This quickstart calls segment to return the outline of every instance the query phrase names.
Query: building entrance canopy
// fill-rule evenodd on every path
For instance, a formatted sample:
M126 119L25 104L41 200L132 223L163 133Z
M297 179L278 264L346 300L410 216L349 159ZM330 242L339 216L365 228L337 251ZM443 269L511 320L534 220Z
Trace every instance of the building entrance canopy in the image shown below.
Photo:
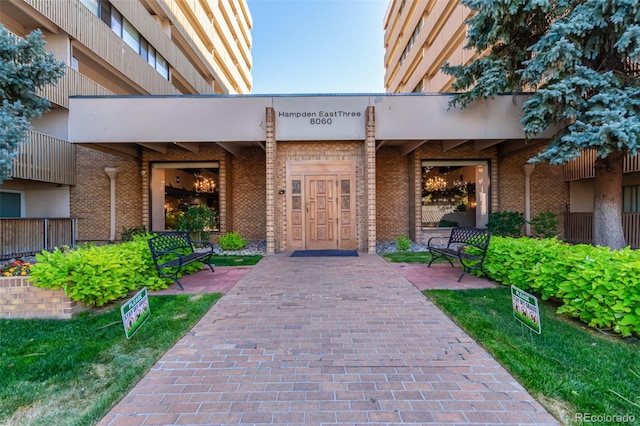
M372 105L375 109L375 140L396 144L400 141L490 141L521 140L525 137L520 122L522 107L527 95L506 95L482 102L476 102L464 110L448 109L449 95L407 94L380 94L376 95L314 95L266 96L258 95L214 96L142 96L71 97L70 102L69 136L71 142L87 144L104 144L131 143L144 145L162 143L222 142L259 143L265 140L265 108L274 108L276 123L276 141L348 140L365 140L365 109ZM549 138L550 132L539 136L543 139Z

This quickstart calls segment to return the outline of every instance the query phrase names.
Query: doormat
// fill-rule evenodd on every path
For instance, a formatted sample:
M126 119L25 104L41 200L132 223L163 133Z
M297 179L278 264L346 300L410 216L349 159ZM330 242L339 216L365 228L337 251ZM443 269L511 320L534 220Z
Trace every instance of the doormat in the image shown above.
M357 257L358 255L357 250L297 250L292 253L290 257L330 257L334 256L345 257Z

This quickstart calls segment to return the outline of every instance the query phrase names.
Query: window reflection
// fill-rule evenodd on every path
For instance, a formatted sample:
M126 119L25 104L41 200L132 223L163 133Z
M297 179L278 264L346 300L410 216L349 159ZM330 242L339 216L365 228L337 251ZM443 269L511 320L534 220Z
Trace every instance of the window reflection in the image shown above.
M422 228L476 226L476 178L478 166L472 165L457 166L423 165L422 170Z
M182 214L190 207L195 207L201 205L205 205L215 213L216 219L208 231L219 231L219 170L216 168L192 168L171 169L165 169L165 189L164 194L165 228L169 230L177 229L178 222Z

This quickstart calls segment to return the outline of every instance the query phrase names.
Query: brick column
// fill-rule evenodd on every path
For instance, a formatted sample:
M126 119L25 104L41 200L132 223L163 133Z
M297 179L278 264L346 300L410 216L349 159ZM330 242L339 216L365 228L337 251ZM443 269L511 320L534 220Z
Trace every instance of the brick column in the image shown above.
M376 253L376 242L377 238L376 233L376 140L375 117L375 108L369 105L366 110L366 119L365 124L366 128L365 151L365 175L367 223L367 253Z
M269 106L266 110L266 144L265 148L266 154L266 241L267 248L266 249L267 254L274 254L276 246L276 155L275 110Z

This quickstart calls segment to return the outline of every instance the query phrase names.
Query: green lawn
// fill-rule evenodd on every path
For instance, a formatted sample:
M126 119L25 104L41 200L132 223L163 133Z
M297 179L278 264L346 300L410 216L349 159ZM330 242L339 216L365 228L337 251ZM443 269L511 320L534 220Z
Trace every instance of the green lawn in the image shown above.
M210 263L216 266L249 266L257 264L263 257L262 255L248 255L244 256L234 255L212 255L211 258Z
M385 253L381 254L381 256L391 262L404 263L427 263L431 260L431 256L429 252L403 252ZM442 259L438 259L438 261L442 261Z
M638 338L623 339L588 329L582 324L559 316L555 313L555 307L543 302L540 307L542 334L538 335L529 331L513 318L510 288L476 290L430 290L423 292L431 299L511 372L530 392L557 417L568 424L580 424L579 417L585 413L592 415L632 416L640 422L640 345ZM596 424L625 424L623 417L618 421Z
M149 296L151 316L130 340L126 340L120 314L120 304L104 308L97 312L84 313L71 320L0 320L0 424L57 425L92 425L101 419L115 403L127 393L162 355L190 330L221 296L220 294L201 295Z

